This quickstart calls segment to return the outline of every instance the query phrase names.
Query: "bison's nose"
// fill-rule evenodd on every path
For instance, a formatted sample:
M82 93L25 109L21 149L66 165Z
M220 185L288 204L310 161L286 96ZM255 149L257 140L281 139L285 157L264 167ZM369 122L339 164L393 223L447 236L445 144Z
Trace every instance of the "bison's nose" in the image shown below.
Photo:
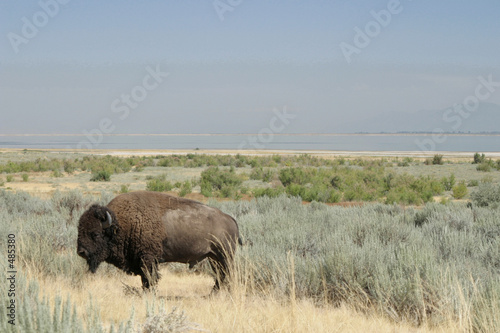
M79 247L77 251L78 255L84 258L85 259L89 258L88 257L88 251L81 247Z

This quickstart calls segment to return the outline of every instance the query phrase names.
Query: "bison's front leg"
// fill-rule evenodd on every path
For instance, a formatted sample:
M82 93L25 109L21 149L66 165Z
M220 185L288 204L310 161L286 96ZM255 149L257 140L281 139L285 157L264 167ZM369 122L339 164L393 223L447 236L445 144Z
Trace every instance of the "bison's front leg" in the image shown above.
M158 270L158 263L156 259L152 257L146 257L142 259L141 273L140 273L142 284L144 290L148 290L152 287L155 287L160 277Z

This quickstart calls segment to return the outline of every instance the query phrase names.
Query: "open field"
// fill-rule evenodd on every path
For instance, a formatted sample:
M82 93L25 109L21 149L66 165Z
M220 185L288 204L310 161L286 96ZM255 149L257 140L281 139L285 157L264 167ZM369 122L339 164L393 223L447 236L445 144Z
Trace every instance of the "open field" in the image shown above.
M488 172L478 171L470 154L462 157L445 157L442 165L424 165L426 158L339 156L329 156L328 163L300 155L265 154L262 160L246 160L233 158L205 159L188 158L164 159L156 152L134 161L130 169L113 172L109 181L90 181L93 171L83 164L74 163L74 170L55 163L53 169L59 170L6 172L0 175L0 251L5 254L7 234L15 234L17 245L17 332L63 332L154 331L146 329L145 323L169 322L176 332L187 327L194 331L227 332L446 332L466 331L495 332L500 330L500 215L498 197L492 196L478 200L470 195L481 188L496 189L500 183L500 171L493 168ZM106 203L120 191L145 190L150 180L163 175L172 184L190 181L195 185L186 196L206 202L237 218L242 236L249 242L238 250L236 271L228 288L215 295L209 295L214 280L211 272L203 262L191 271L183 265L173 264L162 268L162 276L156 294L139 292L140 278L127 275L106 264L101 265L96 275L88 274L85 262L76 255L76 227L80 214L93 202ZM386 196L351 207L329 206L316 202L303 206L302 200L283 192L275 198L254 198L251 189L277 187L290 180L282 177L281 169L336 170L343 176L358 172L362 178L380 172L407 177L429 177L438 180L454 174L457 182L476 181L464 199L475 203L471 210L462 200L453 200L452 191L443 191L436 201L414 205L384 204ZM198 180L210 166L198 163L225 163L220 169L229 174L234 162L234 178L243 181L236 190L243 200L220 198L216 189L210 199L201 194L202 184ZM39 162L31 164L22 164L22 168L48 166L39 161L83 159L89 153L30 151L0 152L0 166L11 162L14 169L22 162ZM14 328L5 322L6 314L1 308L0 331ZM277 172L268 179L251 175L260 171L258 162L264 172ZM136 152L120 152L116 157L136 156ZM169 192L176 195L181 189L174 187ZM249 187L247 194L239 192L244 187ZM123 160L112 160L118 166ZM479 207L485 200L489 206Z
M437 154L416 152L401 153L400 157L392 152L353 152L313 152L306 154L289 152L249 151L242 155L235 151L106 151L22 150L2 149L0 153L0 187L8 190L21 191L47 198L59 191L79 190L85 193L98 194L103 191L118 192L146 189L148 182L153 178L161 177L172 184L172 193L180 192L179 183L190 182L190 190L185 196L206 202L206 191L202 191L202 172L212 166L220 166L223 170L231 166L241 181L230 189L214 188L212 195L236 199L262 195L285 193L301 196L305 201L319 201L330 203L349 201L374 201L390 203L420 204L434 200L454 200L452 187L464 181L470 194L480 182L500 183L500 159L497 154L487 153L488 171L479 171L479 164L471 164L473 153L442 153L442 164L427 163ZM283 168L303 168L307 174L299 179L291 179L283 188ZM107 181L90 181L93 174L106 169L109 174ZM336 184L331 183L332 172L314 174L315 170L325 170L330 169L341 178ZM453 176L454 180L450 185L443 184L443 179ZM414 188L414 193L407 193L406 188ZM119 161L123 165L115 166Z

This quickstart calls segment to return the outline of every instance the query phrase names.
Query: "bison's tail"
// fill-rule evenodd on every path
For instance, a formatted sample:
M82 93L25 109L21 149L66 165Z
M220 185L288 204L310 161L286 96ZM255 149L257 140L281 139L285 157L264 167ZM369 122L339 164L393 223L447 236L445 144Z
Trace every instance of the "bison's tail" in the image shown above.
M238 237L238 242L241 247L243 244L242 238L240 237Z

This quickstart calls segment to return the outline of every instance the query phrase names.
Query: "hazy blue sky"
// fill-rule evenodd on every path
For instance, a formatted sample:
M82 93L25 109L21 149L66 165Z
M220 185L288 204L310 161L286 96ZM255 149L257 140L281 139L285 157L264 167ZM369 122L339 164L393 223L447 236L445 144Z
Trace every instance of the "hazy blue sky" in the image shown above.
M82 133L99 127L113 133L219 133L256 132L270 125L277 109L294 115L285 125L275 124L276 130L287 132L337 132L345 130L344 124L365 120L384 113L445 109L475 94L479 75L500 83L500 2L496 0L481 1L447 0L321 1L237 0L179 1L69 0L11 1L0 2L0 133ZM500 88L496 86L485 101L500 104Z

